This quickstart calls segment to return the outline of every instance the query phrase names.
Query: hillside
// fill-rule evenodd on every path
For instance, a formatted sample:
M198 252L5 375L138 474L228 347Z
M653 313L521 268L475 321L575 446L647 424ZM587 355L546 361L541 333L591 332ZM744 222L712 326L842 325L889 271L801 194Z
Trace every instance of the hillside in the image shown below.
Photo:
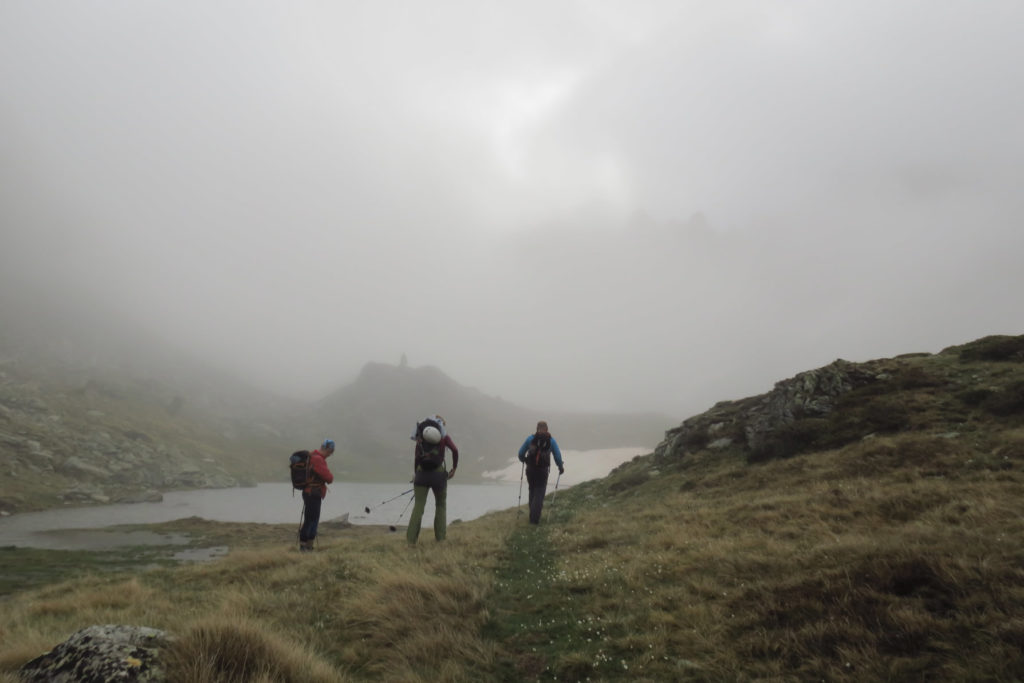
M331 464L337 475L350 480L390 480L408 470L411 454L409 434L415 421L436 410L446 416L461 453L460 482L479 480L484 471L503 468L538 419L547 418L563 446L575 450L624 446L652 447L670 422L666 416L539 413L460 385L438 369L367 364L355 380L321 401L302 402L283 399L194 358L118 317L93 310L82 312L69 302L29 301L0 292L0 512L28 511L63 505L158 500L164 490L227 487L287 479L286 456L295 450L314 447L324 436L334 438L340 446Z
M232 543L232 553L213 564L83 576L70 583L18 593L0 604L0 671L7 674L75 631L93 623L143 624L182 636L166 653L175 681L692 680L1020 680L1024 675L1024 549L1020 502L1024 489L1024 337L990 337L934 354L915 354L860 363L839 361L780 382L767 394L721 403L677 426L653 453L624 464L604 478L549 495L543 525L531 528L514 508L451 527L444 546L424 541L410 550L401 535L371 528L326 528L319 552L299 556L290 527L179 524L201 543ZM54 566L61 555L24 557L25 567ZM16 576L19 551L10 551L6 574ZM315 601L320 610L295 610L302 601Z
M670 419L662 415L617 413L571 413L525 408L459 384L439 369L431 366L415 367L370 363L365 366L354 381L316 404L308 421L312 434L337 434L340 457L335 457L332 466L352 478L393 477L396 470L404 470L410 466L412 447L409 436L416 421L435 412L445 416L451 436L461 451L460 474L461 479L477 477L485 471L504 467L539 419L546 419L562 447L577 450L654 445L660 440Z
M0 510L9 512L47 508L55 505L159 500L162 491L175 489L214 488L249 485L278 474L262 466L260 462L286 450L275 427L252 417L233 417L220 413L154 379L111 373L54 372L51 365L44 372L19 360L0 360Z
M238 379L212 368L117 318L78 310L70 303L36 302L0 296L0 511L32 510L67 504L122 502L158 499L162 490L238 486L280 475L279 454L289 447L277 417L296 411L294 403L257 390Z

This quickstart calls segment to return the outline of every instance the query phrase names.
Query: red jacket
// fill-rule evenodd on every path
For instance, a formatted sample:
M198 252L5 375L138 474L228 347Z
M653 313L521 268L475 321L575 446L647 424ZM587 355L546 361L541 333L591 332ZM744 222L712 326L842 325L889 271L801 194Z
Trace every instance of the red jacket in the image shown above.
M322 500L326 496L327 488L326 484L333 483L333 475L327 466L325 456L318 449L312 451L310 455L310 462L313 473L312 477L313 483L304 489L304 493L311 493L313 489L318 488L320 491Z

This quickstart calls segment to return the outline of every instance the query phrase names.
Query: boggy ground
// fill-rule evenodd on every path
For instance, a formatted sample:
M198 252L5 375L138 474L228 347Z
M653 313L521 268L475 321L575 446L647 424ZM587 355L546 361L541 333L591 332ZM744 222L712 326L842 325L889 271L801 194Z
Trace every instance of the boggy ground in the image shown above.
M448 541L437 545L426 528L415 548L384 528L324 529L318 553L298 554L292 529L192 522L204 543L236 542L227 556L207 563L88 573L14 593L0 605L0 678L12 682L17 668L86 624L123 623L163 628L180 636L172 651L173 681L191 681L850 680L1024 680L1024 523L1019 502L1024 494L1024 413L1019 362L955 357L909 359L926 377L892 384L892 392L865 392L846 422L814 423L813 439L788 439L753 461L741 442L720 451L700 447L668 457L640 457L602 478L550 495L542 526L532 528L515 508L449 527ZM877 413L874 401L906 408L900 424L863 418ZM882 424L890 429L857 436L853 430ZM835 441L839 432L843 444L812 451L814 443Z
M120 525L99 529L74 529L76 540L94 543L94 549L60 550L0 546L0 598L21 591L93 573L132 572L159 567L173 567L189 561L202 561L218 557L226 552L275 544L286 546L297 541L296 524L223 523L192 517L158 524L144 525ZM321 523L321 529L328 533L342 533L347 537L358 538L389 533L388 525L357 525L328 521ZM120 545L108 549L107 535L120 537L134 534L148 535L151 540L144 545Z

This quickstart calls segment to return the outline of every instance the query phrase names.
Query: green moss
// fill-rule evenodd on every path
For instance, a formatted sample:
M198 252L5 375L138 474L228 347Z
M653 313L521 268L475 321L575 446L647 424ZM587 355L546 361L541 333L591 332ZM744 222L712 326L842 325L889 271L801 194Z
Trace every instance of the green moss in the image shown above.
M0 548L0 596L6 595L71 579L102 573L136 573L143 567L170 566L178 564L172 556L180 547L169 548L161 546L127 547L112 551L72 551L40 549L6 546Z
M1024 381L1017 381L1005 387L1000 391L993 392L981 401L981 407L991 414L1002 417L1020 414L1024 414Z
M1024 335L1018 336L992 335L958 347L960 360L965 362L984 361L1009 362L1024 362Z

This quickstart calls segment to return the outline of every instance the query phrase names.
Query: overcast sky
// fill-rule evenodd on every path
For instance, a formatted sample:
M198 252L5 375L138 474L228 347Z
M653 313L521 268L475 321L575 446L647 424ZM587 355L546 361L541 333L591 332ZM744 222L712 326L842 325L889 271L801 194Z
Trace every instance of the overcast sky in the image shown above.
M282 393L317 398L345 383L368 361L438 366L458 382L538 408L660 410L684 418L716 402L769 391L774 382L839 358L860 360L942 348L990 334L1023 334L1024 176L1024 4L1016 0L605 2L355 2L68 1L6 0L0 4L0 260L6 287L48 288L80 306L113 309L177 345Z

